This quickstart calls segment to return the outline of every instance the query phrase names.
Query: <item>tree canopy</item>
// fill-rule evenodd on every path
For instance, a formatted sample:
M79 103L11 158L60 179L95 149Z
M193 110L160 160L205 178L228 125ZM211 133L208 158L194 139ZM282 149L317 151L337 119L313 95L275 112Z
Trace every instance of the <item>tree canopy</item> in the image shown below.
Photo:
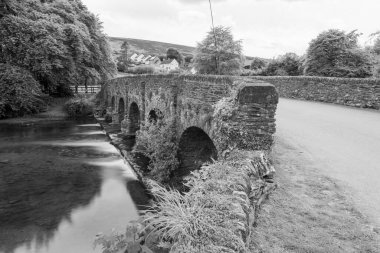
M316 39L312 40L307 51L304 67L305 67L304 71L306 75L336 77L368 77L372 75L372 65L371 58L367 52L358 46L358 39L359 35L355 30L349 33L339 30L329 30L320 34Z
M257 70L261 69L265 67L266 63L264 60L257 57L254 57L251 63L250 68L252 70Z
M169 48L167 51L167 53L166 58L169 59L176 59L179 64L183 64L182 63L184 60L182 55L177 49L173 48Z
M194 58L194 65L197 71L202 74L239 74L241 70L244 58L242 54L242 41L240 40L235 41L231 32L231 28L220 26L215 27L215 37L214 34L214 30L209 31L206 37L202 42L198 43L196 50L196 54Z
M265 76L266 75L273 76L275 75L280 76L296 76L301 74L300 71L301 64L300 57L294 53L285 53L287 54L278 57L270 62L264 71Z
M46 105L44 100L44 96L41 91L39 83L35 80L29 72L21 68L6 64L0 63L0 119L5 118L24 115L30 113L36 113L46 108Z
M45 93L61 93L67 91L70 85L83 84L89 81L97 81L111 77L115 72L115 64L111 57L111 52L107 38L102 31L102 24L96 16L89 12L80 0L71 0L67 1L61 0L40 1L36 0L8 0L8 6L12 11L5 14L0 20L0 63L5 63L22 68L29 71L42 87Z

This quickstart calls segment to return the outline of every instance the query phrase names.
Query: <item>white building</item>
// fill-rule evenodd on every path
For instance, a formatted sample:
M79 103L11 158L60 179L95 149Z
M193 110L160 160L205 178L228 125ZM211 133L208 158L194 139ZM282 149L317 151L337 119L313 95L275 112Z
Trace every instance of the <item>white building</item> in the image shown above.
M130 58L131 61L134 62L135 62L138 56L135 52Z
M171 71L179 69L179 64L177 60L173 59L170 59L163 61L160 66L160 68L163 72L167 72L167 73Z
M145 58L144 54L140 54L136 59L136 60L137 63L141 63L144 58Z
M146 64L147 61L148 63L149 59L153 56L149 55L145 57L141 60L141 61L142 64Z
M160 65L161 61L159 58L160 57L155 56L153 56L149 58L145 63L145 64L154 65Z

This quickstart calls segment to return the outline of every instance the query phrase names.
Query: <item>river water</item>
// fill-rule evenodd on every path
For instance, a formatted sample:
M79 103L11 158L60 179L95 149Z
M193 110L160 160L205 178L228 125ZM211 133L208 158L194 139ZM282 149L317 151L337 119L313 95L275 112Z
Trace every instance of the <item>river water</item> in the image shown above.
M97 123L93 121L82 122L72 121L64 121L27 127L0 126L0 252L9 253L64 253L71 252L75 253L102 252L99 247L94 249L93 242L96 235L101 232L107 234L113 230L124 231L127 223L138 218L138 211L147 203L148 199L142 186L137 180L129 166L125 164L118 152L109 142L105 134Z

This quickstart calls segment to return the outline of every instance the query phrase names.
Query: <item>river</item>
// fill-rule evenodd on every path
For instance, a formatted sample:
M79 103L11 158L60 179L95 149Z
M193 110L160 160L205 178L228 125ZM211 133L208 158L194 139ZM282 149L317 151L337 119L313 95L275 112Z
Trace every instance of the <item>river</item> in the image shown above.
M84 122L74 121L63 121L30 126L0 125L0 252L9 253L59 253L76 252L80 253L95 252L102 252L99 247L94 249L93 242L96 235L101 232L108 234L113 230L124 231L127 223L138 218L139 210L147 204L148 199L142 186L137 180L129 165L125 164L115 147L110 144L108 138L97 123L93 119Z

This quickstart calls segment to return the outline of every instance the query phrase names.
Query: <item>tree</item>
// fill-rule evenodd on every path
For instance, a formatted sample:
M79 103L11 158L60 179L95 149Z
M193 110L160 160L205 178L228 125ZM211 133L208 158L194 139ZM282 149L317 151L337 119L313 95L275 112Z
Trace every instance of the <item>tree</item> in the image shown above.
M186 64L187 62L188 64L192 62L194 57L192 55L188 55L184 57L186 58L184 59Z
M285 53L287 54L278 57L270 62L264 72L265 75L274 76L295 76L300 75L300 68L301 64L300 57L298 56L294 53Z
M115 64L112 59L111 52L107 37L102 31L102 25L98 18L87 10L80 0L62 1L29 1L14 0L10 1L12 10L18 15L8 13L0 19L0 63L5 63L22 68L29 71L42 87L45 93L63 95L70 92L69 86L73 85L99 81L109 78L115 74Z
M238 74L241 70L243 63L244 58L242 55L242 42L239 40L235 41L231 32L231 29L223 26L215 27L215 37L213 30L209 31L205 39L200 43L198 43L196 50L196 54L194 60L194 65L197 71L202 74Z
M380 77L380 32L377 32L371 35L371 36L374 41L373 45L366 48L368 54L369 53L372 57L374 66L373 67L373 76L376 77Z
M126 72L128 68L129 60L128 55L129 45L127 41L124 41L122 45L121 46L120 56L117 58L118 62L117 63L117 67L118 71L122 72Z
M181 54L177 49L173 48L169 48L167 51L167 53L166 58L169 59L176 59L179 64L182 64L183 60L183 56Z
M160 60L160 61L164 61L166 58L166 56L164 55L160 55L158 56Z
M266 63L265 61L257 57L254 57L251 63L250 68L252 70L257 70L261 69L265 67Z
M370 55L358 46L358 37L361 35L355 31L346 34L344 31L338 30L329 30L320 34L316 39L312 40L307 51L305 63L305 74L315 76L344 77L357 77L362 78L372 76L372 64Z
M40 85L29 72L21 68L5 64L0 63L0 119L5 118L18 116L22 116L26 114L39 112L45 109L46 105L44 100L44 96L41 91Z

